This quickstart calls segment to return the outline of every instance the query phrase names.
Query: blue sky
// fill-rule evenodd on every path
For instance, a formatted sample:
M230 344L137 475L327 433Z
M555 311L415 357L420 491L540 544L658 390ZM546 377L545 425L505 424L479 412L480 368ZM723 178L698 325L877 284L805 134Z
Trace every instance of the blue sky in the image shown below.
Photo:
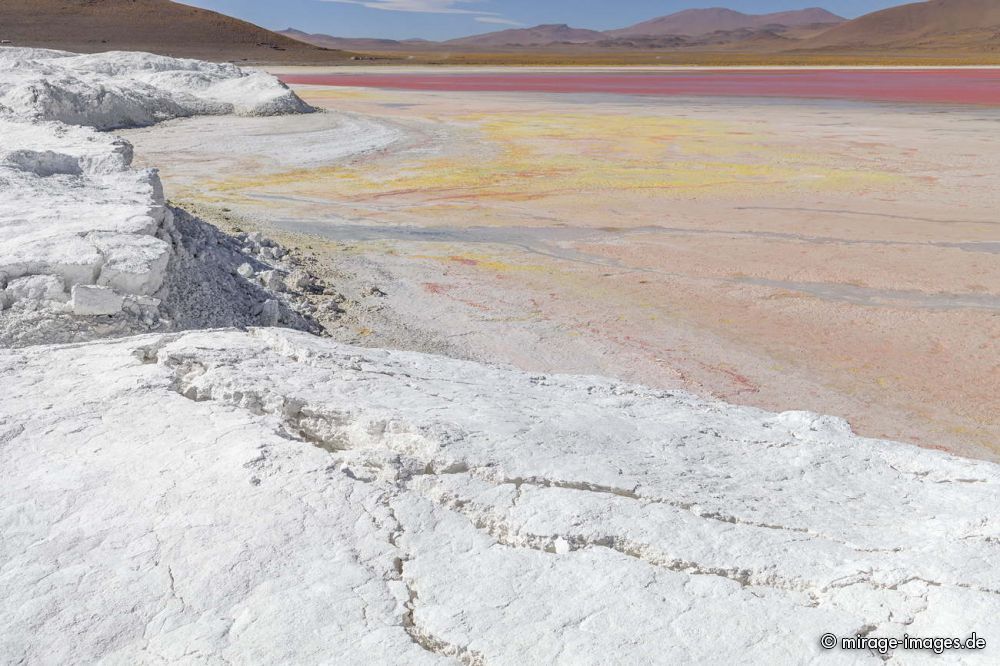
M295 28L307 31L350 37L410 38L445 39L512 27L536 25L542 23L567 23L573 26L600 30L620 27L687 8L722 6L749 13L761 13L820 6L849 18L890 6L901 4L900 0L837 0L823 4L822 0L522 0L182 0L187 4L211 9L247 20L271 29Z

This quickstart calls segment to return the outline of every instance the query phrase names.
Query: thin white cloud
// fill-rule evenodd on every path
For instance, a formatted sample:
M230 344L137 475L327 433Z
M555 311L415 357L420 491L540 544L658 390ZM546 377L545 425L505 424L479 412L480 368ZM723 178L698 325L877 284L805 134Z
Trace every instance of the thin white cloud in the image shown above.
M478 22L490 24L495 24L515 26L522 26L526 24L513 20L507 19L497 16L477 16L474 20Z
M496 13L467 8L468 5L478 4L483 0L322 0L328 2L359 5L370 8L389 11L450 14L470 14L496 16Z

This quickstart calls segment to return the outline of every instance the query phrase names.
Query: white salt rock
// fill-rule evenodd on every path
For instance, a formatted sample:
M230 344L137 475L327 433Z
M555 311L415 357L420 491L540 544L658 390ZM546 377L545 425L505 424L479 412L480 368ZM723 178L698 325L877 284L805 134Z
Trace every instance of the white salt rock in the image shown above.
M157 314L161 300L150 296L129 296L124 298L123 309L138 315L146 315Z
M75 285L72 289L71 305L74 314L87 316L106 315L116 314L121 311L124 301L123 297L107 287L92 285Z
M68 299L63 282L57 277L50 275L33 275L12 280L7 285L6 292L11 300L21 300L50 301L65 303Z
M134 216L125 221L118 229L124 233L129 233L149 235L151 236L155 234L159 226L159 222L151 216L143 214Z
M284 284L283 275L278 271L274 270L262 271L258 276L263 286L270 291L279 292L284 289Z
M254 274L254 270L252 266L248 263L242 263L237 269L237 274L245 278L251 278Z
M288 288L292 290L300 290L305 289L312 285L313 281L309 275L300 271L295 271L288 276L285 280L285 283Z
M6 165L19 170L32 173L41 177L47 177L59 174L79 175L83 172L77 157L49 150L40 151L24 149L9 152L2 156L0 160Z
M98 285L111 287L123 293L141 295L152 295L162 286L171 254L170 245L164 241L149 235L106 232L93 232L87 237L101 253L105 260L101 268Z
M261 306L259 318L262 325L269 326L277 325L280 317L280 310L278 302L273 299L267 299Z
M65 224L65 220L45 220L45 229L39 229L26 237L15 232L8 235L0 235L0 269L8 274L11 278L29 275L52 275L62 279L65 285L92 283L96 278L104 259L94 246L81 236L53 229L48 225ZM0 196L0 213L4 213L5 198Z

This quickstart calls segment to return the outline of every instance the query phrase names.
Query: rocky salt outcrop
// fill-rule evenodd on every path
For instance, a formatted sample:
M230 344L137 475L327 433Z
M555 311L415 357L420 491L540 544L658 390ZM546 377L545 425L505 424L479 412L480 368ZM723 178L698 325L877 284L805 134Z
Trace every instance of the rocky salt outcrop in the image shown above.
M121 295L150 296L162 286L171 251L169 243L155 236L171 219L157 174L151 170L131 170L131 147L123 141L87 128L71 127L56 123L34 123L0 118L0 236L0 272L9 281L26 276L49 276L58 279L67 293L76 285L99 285L116 289Z
M77 285L72 288L71 308L75 315L113 315L120 312L125 298L111 288L93 285Z
M428 355L353 348L288 330L258 329L249 332L209 331L0 352L0 534L0 652L10 661L146 663L201 658L233 663L355 663L576 664L731 663L884 663L873 652L822 651L820 635L1000 636L1000 523L993 508L1000 489L1000 467L895 443L858 438L840 420L799 412L777 414L589 377L539 376ZM889 663L997 663L997 646L982 651L893 652Z
M113 53L79 56L62 52L0 48L0 344L17 345L67 341L181 327L279 322L309 328L296 314L271 305L263 320L257 315L272 295L254 285L237 283L225 248L207 250L205 256L189 256L192 242L203 246L212 232L187 223L188 236L178 228L155 169L132 169L132 145L100 129L139 126L181 116L236 113L252 115L305 112L311 109L274 78L259 72L244 72L236 67L136 53ZM195 277L215 285L216 304L192 301ZM221 246L232 240L215 233L214 245ZM248 314L243 318L228 316L234 307ZM181 268L191 274L186 278L170 278Z
M243 70L231 64L220 64L133 52L114 52L80 55L58 51L0 47L0 108L5 107L20 117L88 126L103 130L150 125L173 118L200 115L269 115L307 112L312 109L275 78L262 72Z

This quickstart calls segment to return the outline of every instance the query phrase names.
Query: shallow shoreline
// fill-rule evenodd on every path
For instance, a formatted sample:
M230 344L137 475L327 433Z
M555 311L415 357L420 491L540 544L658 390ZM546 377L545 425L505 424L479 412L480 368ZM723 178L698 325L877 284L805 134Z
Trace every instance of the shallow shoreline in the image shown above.
M720 168L712 150L776 169L810 139L820 150L800 168L815 171L819 186L779 173L760 186L735 162L717 177L734 181L708 196L699 189L655 204L612 181L601 206L574 205L572 191L589 188L575 183L574 162L553 162L555 179L529 173L504 183L511 170L534 168L605 139L600 119L585 125L570 97L539 96L523 107L535 135L520 137L521 125L509 115L514 96L461 97L469 113L448 124L428 117L450 117L448 94L300 88L310 102L339 110L311 121L335 143L339 113L352 124L362 116L399 134L390 144L301 169L295 163L265 164L255 155L254 141L271 141L293 130L262 122L234 159L225 148L190 149L189 140L207 120L130 133L141 158L159 164L177 200L246 215L285 244L313 247L316 265L350 265L358 279L377 283L388 295L377 301L392 334L373 343L516 365L531 371L600 374L667 388L679 388L772 410L799 408L844 416L862 433L995 460L999 424L990 422L988 331L998 296L989 289L995 254L989 210L974 197L958 205L954 197L965 174L985 173L986 164L942 150L933 132L955 133L972 152L978 128L990 126L993 111L967 111L960 121L914 107L837 105L836 114L875 122L860 135L829 121L824 103L770 104L756 112L774 120L726 125L721 116L741 107L681 100L654 115L635 100L617 106L586 100L599 113L644 114L651 134L672 133L687 151L706 151L711 169L682 172L712 179ZM610 159L594 164L594 183L631 177ZM946 182L929 185L923 174L938 168L933 160L949 164ZM510 150L540 150L535 161L503 163ZM480 178L526 195L523 202L476 182ZM171 167L179 147L187 168L205 162L188 175ZM646 151L657 145L635 141L629 150ZM203 167L211 182L191 182ZM823 185L832 173L847 184ZM693 170L706 159L693 154Z
M568 70L564 71L519 69L462 71L454 69L399 72L370 70L284 73L278 76L287 84L422 91L460 92L551 93L637 95L656 97L701 96L739 98L816 99L852 100L901 104L934 104L1000 106L999 76L993 68L899 68L828 68L799 69L791 68L703 68L696 70Z

